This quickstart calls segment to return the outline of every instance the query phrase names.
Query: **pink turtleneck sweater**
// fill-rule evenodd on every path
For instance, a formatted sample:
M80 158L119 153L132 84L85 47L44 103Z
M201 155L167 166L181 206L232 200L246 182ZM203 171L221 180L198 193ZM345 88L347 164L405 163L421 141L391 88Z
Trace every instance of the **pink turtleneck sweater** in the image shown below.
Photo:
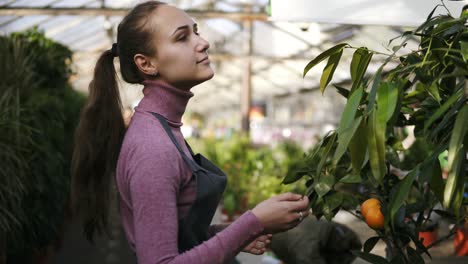
M186 154L190 157L190 153L186 146L180 129L182 125L181 118L193 93L179 89L157 81L144 81L144 97L136 108L129 127L126 133L118 160L116 180L120 199L120 212L126 236L132 249L136 252L139 264L179 263L204 264L223 263L232 259L247 244L263 232L263 226L252 212L248 211L222 231L215 234L208 240L196 247L181 254L178 253L178 220L185 216L193 203L196 195L196 185L190 169L183 159L157 119L147 111L159 113L166 118L176 139ZM219 229L212 226L212 230Z

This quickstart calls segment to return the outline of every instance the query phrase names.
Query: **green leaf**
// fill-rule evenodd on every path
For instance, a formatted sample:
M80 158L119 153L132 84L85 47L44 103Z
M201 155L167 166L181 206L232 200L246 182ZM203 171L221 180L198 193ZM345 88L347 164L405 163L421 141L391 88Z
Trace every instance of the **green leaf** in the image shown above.
M323 197L325 195L332 189L334 184L335 184L335 179L333 175L331 174L327 174L329 175L322 175L319 180L314 186L314 188L317 193L319 197Z
M358 174L352 173L354 174L349 174L345 176L341 179L340 178L339 182L344 183L361 183L362 180L360 175Z
M373 53L369 52L367 48L362 47L358 49L357 49L353 55L350 68L351 72L351 77L353 84L352 83L351 93L359 87L363 77L365 74L373 54Z
M309 153L307 154L305 158L305 162L308 163L312 162L320 152L324 146L328 143L331 138L335 135L335 131L329 131L317 144L315 148Z
M437 24L439 24L445 21L453 19L451 17L447 16L437 16L439 17L435 17L429 20L428 20L418 27L414 32L419 32L427 29Z
M348 100L341 117L338 129L338 134L345 131L353 126L353 122L355 122L355 118L357 110L360 104L361 98L363 93L363 89L362 87L357 90L353 92Z
M398 87L395 83L391 83L383 82L377 92L378 119L382 127L385 127L385 124L390 120L394 113L397 102L398 96Z
M374 264L388 264L389 262L384 258L380 256L373 254L359 251L355 250L351 250L352 254L364 260Z
M362 117L355 118L357 110L359 106L363 92L363 88L361 87L352 93L343 111L338 129L338 146L336 150L333 158L335 163L339 163L338 162L345 152L359 125L361 123Z
M452 105L462 97L463 93L463 89L460 89L455 93L443 104L437 109L435 113L431 115L431 116L424 125L424 129L425 133L426 133L428 129L432 124L435 121L441 117Z
M343 199L342 208L346 210L355 210L355 209L359 204L360 202L356 195L354 193L350 193L344 192L341 194L343 195Z
M434 13L438 7L442 6L443 5L439 4L438 5L437 4L429 14L426 20L427 21L431 20Z
M410 263L419 264L424 264L425 262L421 255L414 249L408 245L407 250L409 261Z
M419 174L420 170L419 165L417 165L412 171L408 173L402 181L398 183L394 190L398 190L393 197L392 196L389 203L390 211L390 220L393 227L395 217L407 198L409 193L411 189L412 184Z
M323 206L323 214L327 221L331 221L334 215L334 214L333 210L330 209L326 203L324 203Z
M322 154L321 160L320 161L317 167L317 175L319 176L321 173L323 166L328 158L329 155L331 150L336 142L337 133L333 133L330 137L324 149L324 151Z
M289 169L285 178L283 179L282 184L290 184L295 182L299 180L309 172L310 172L310 169L307 168L305 163L303 162L305 161L301 161L297 164L293 165L291 165L291 169Z
M468 8L463 8L461 14L460 13L460 18L465 19L465 20L468 19ZM459 0L453 0L456 1L461 1Z
M437 83L433 81L429 87L425 87L431 96L432 96L439 104L441 100L439 92Z
M463 58L465 62L468 62L468 41L460 41L460 47Z
M400 264L405 263L405 259L404 259L403 255L396 255L391 259L390 264Z
M363 117L361 116L360 116L354 120L350 128L349 128L344 131L338 133L338 145L337 147L333 158L336 165L338 163L342 156L346 151L351 140L361 123Z
M452 131L453 129L454 120L455 120L458 113L466 103L464 100L459 100L452 105L449 110L445 113L444 114L440 121L435 127L431 127L428 139L430 140L439 134L440 132L445 131Z
M448 175L444 193L444 205L447 209L451 207L452 200L455 195L455 191L457 190L457 183L459 182L458 178L464 177L464 174L458 172L462 169L461 166L466 155L465 151L464 153L463 141L468 128L468 105L465 105L459 112L456 118L454 128L450 139L447 164L448 168Z
M305 196L309 197L313 194L315 193L314 185L313 184L311 185L307 188Z
M442 177L442 173L440 163L437 159L434 163L433 169L431 175L430 183L430 187L433 192L441 203L443 203L444 191L444 181Z
M464 185L464 181L463 177L458 177L457 190L455 191L454 200L453 198L452 208L454 208L456 217L457 217L458 221L460 221L460 217L464 216L463 212L460 216L460 214L464 200L464 189L465 191ZM464 166L466 160L464 159L463 159L459 162L461 163L460 168L464 168L465 164ZM466 150L465 152L462 153L466 153Z
M451 19L449 20L441 23L437 25L437 26L432 33L433 35L437 35L440 37L444 38L457 32L464 28L462 20L458 19Z
M304 69L303 76L304 77L311 68L312 68L322 61L336 53L340 50L341 50L349 44L345 43L342 43L337 45L336 45L327 50L320 54L314 59L308 63Z
M363 48L359 48L354 52L350 66L350 70L351 80L354 81L356 80L356 77L358 73L358 66L361 60L364 50Z
M296 171L288 173L281 183L284 184L290 184L295 182L299 180L304 176L306 175L305 171L303 172Z
M365 253L369 253L374 247L380 239L380 237L376 236L378 237L372 237L367 240L364 244L363 249Z
M415 202L410 204L407 204L405 207L405 214L410 215L421 212L425 210L425 208L429 206L427 202L428 201L422 200L424 199L420 199ZM402 222L401 224L405 224L402 220L401 222ZM396 225L400 224L400 223L399 223Z
M323 214L323 209L324 203L323 205L323 200L321 197L315 196L311 201L311 206L312 212L317 218L318 220Z
M364 118L362 121L350 142L349 145L350 156L354 174L359 174L363 164L366 157L368 140L367 142L367 129L366 124Z
M436 213L441 216L441 217L446 219L450 221L451 222L455 222L456 218L455 220L455 215L447 211L443 210L434 209L433 212Z
M367 110L368 114L369 113L374 109L375 98L377 93L377 87L380 85L380 81L382 73L383 67L387 64L383 63L385 64L381 65L374 76L373 84L369 93L369 100Z
M332 211L340 206L342 206L341 205L343 201L343 196L342 194L338 192L337 192L332 193L332 194L324 196L325 204L327 204L328 207L330 211Z
M378 121L377 113L376 109L370 113L369 119L368 132L368 145L369 157L372 174L377 183L381 184L383 183L383 179L386 173L385 158L385 130Z
M349 98L350 93L349 90L346 89L342 87L336 85L332 85L338 90L336 91L344 97L347 98Z
M322 94L324 93L325 89L330 82L337 67L341 58L344 49L340 49L335 53L330 56L326 66L325 67L322 74L320 81L320 90Z

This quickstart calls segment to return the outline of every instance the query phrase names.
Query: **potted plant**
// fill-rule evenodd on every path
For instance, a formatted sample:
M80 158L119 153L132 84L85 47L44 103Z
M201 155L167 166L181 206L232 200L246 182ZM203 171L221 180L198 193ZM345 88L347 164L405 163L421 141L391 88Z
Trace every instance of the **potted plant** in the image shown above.
M467 179L466 162L468 119L467 91L468 61L468 31L467 27L468 11L466 6L460 17L454 18L450 14L433 17L434 10L429 15L427 21L413 31L404 32L400 39L401 43L395 46L390 54L384 54L361 47L353 47L345 43L339 44L327 50L312 60L304 69L304 75L321 61L327 61L320 80L320 89L323 93L330 81L344 51L355 49L350 67L352 83L348 89L336 86L337 91L346 98L347 102L337 129L327 134L304 158L301 166L284 178L283 182L287 184L302 178L307 179L306 188L313 214L319 218L324 215L329 220L341 209L348 210L364 221L377 233L364 243L363 251L354 251L356 255L373 263L423 263L422 254L430 255L429 249L433 244L425 246L421 241L418 234L429 222L432 214L438 214L452 219L458 227L467 222L467 200L465 196ZM404 149L402 142L413 128L415 138L427 147L427 152L419 153L412 165L404 171L401 166ZM385 60L376 73L368 78L365 73L373 56L384 56ZM386 258L369 253L380 239L388 245ZM410 38L418 40L418 48L406 54L398 55ZM439 156L447 153L447 177L443 178ZM354 191L356 186L360 186L358 194ZM435 208L440 203L443 209ZM451 230L450 235L454 234L456 230Z
M0 251L5 263L42 263L47 262L56 244L60 239L67 209L70 183L71 138L79 116L79 110L84 101L84 96L73 90L68 80L72 73L71 68L72 52L66 47L47 38L39 31L34 29L0 37L1 60L0 101L0 157L2 164L0 171L0 203Z
M199 140L190 140L195 149L201 150L204 154L227 174L228 182L226 189L223 195L222 206L223 217L226 222L230 222L250 208L252 208L260 202L274 195L289 191L303 192L305 188L302 182L299 181L292 185L286 186L280 184L282 179L289 169L295 166L297 160L301 158L303 154L303 148L292 142L284 142L279 144L275 147L265 146L256 146L251 143L246 135L234 134L231 138L220 140L209 139Z
M459 256L467 256L468 254L468 221L465 221L464 225L459 227L456 232L454 239L455 254Z

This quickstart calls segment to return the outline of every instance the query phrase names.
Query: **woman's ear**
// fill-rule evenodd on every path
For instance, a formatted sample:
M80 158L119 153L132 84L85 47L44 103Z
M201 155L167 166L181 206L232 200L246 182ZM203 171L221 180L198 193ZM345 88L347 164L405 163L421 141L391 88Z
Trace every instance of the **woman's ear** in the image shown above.
M139 70L143 73L147 75L154 76L158 75L158 70L157 63L153 60L146 56L141 54L135 54L134 57L134 61Z

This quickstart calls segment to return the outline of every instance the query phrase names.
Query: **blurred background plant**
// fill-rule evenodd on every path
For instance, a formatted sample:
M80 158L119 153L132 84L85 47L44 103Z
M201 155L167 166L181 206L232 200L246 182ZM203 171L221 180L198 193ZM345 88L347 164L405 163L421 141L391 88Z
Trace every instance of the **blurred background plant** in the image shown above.
M438 243L425 244L419 238L418 233L425 230L431 222L431 214L437 214L456 224L445 239L456 233L457 229L468 230L468 171L466 147L468 143L468 107L467 103L468 85L466 79L468 75L468 5L457 19L448 14L432 17L433 10L426 22L413 31L404 32L400 38L401 44L394 46L387 55L362 47L356 48L344 43L336 45L316 57L304 68L304 75L321 61L328 60L319 82L322 93L328 85L345 49L355 49L350 66L352 83L349 89L336 86L337 92L346 98L347 102L337 129L329 133L303 158L303 166L285 178L284 183L294 183L300 179L307 179L306 186L314 215L319 218L323 216L329 220L342 208L349 211L375 229L376 235L365 242L363 251L353 252L358 256L372 263L424 263L423 253L430 257L428 249ZM360 203L376 197L378 210L374 212L375 219L370 220L358 207ZM384 56L385 61L373 76L364 76L373 55ZM369 253L380 239L387 244L387 257L383 258ZM419 47L408 53L399 52L410 38L419 40ZM435 8L445 8L443 3Z
M79 112L85 96L73 90L68 81L72 73L71 66L72 53L68 48L49 39L35 28L24 32L14 33L8 36L0 36L0 112L0 159L3 163L0 167L0 240L0 253L5 263L31 263L45 257L52 246L60 241L61 233L68 207L70 176L70 162L74 128L78 122Z
M300 193L305 192L304 182L300 181L292 185L288 186L281 184L283 177L302 159L304 151L300 146L293 142L288 141L280 143L274 147L253 145L247 136L242 134L234 134L228 139L217 139L213 138L201 139L189 139L190 143L195 150L200 152L223 170L226 174L228 178L228 183L223 196L222 205L225 212L231 220L237 215L242 213L247 210L252 208L261 201L277 194L290 191Z

